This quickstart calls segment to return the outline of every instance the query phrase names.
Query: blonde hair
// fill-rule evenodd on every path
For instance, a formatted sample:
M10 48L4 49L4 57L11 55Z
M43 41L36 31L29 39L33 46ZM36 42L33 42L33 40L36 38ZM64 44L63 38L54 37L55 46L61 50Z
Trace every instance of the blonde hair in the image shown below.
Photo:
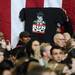
M43 43L40 45L40 49L44 48L48 46L51 46L50 43Z
M61 36L65 37L62 35L64 34L58 33L54 35L53 39L54 43L57 43L57 39Z

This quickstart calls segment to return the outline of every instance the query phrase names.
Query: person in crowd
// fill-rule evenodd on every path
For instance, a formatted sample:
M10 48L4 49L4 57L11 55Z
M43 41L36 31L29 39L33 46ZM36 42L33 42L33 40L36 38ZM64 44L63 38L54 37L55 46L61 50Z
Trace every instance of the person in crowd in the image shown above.
M31 52L30 45L31 41L31 37L29 33L27 32L21 32L19 36L19 41L15 49L13 49L12 53L12 57L14 58L10 58L13 60L13 63L14 61L17 68L16 69L16 74L18 75L23 74L21 75L26 74L27 70L27 69L29 65L32 61L37 62L39 62L37 60L31 57L30 58Z
M49 43L42 43L40 47L41 57L39 60L39 64L42 66L43 66L47 67L48 61L51 59L50 50L52 47Z
M72 57L75 58L75 41L74 37L70 37L72 36L67 32L64 32L66 33L63 33L66 43L66 47L67 53L68 54Z
M7 49L8 51L12 49L11 48L10 41L9 40L5 40L3 32L0 32L0 48Z
M52 60L50 61L49 62L48 67L53 70L57 72L58 74L59 75L64 74L68 74L69 75L70 73L68 67L65 63L62 63L62 62L66 57L65 53L66 54L65 50L58 46L53 46L51 50L50 51L52 56Z
M4 59L4 52L0 51L0 64Z
M66 53L67 57L63 62L67 64L71 72L71 74L75 75L73 74L75 74L75 64L74 66L75 62L75 40L74 35L73 35L70 40L70 45L68 45L67 55ZM67 38L68 38L68 37L67 36Z
M63 35L65 39L66 43L71 40L71 36L68 32L64 32Z
M0 51L0 70L7 68L14 68L14 63L13 65L12 61L5 59L4 52L2 51Z
M65 39L67 51L71 46L71 42L72 38L70 34L68 32L64 32L63 35Z
M40 41L36 40L32 40L31 47L32 52L32 56L30 57L36 58L34 59L39 60L41 58L40 49Z
M65 47L66 45L65 39L63 35L64 34L58 33L54 35L53 39L54 45L61 47Z
M29 41L31 40L30 33L26 32L24 32L24 31L20 33L19 36L19 40L17 45L12 51L12 55L13 55L18 59L24 57L29 57L30 55L30 50L28 49Z
M9 40L5 40L3 32L0 32L0 51L4 51L4 52L6 56L7 59L10 55L11 47L10 41Z

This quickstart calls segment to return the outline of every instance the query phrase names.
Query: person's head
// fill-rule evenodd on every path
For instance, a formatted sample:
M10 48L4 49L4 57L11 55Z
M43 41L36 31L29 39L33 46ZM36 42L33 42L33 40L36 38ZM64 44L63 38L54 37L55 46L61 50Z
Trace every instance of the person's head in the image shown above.
M48 68L42 67L43 66L38 66L32 69L32 70L27 73L27 75L57 75L56 72L53 71Z
M57 62L61 62L65 56L65 52L64 49L61 48L57 46L53 46L55 47L52 47L51 51L52 59Z
M19 38L22 42L27 43L31 40L30 34L27 32L24 31L20 33Z
M4 52L0 51L0 64L4 59Z
M33 42L32 40L32 44L31 47L33 51L38 50L38 48L40 52L40 42L38 40L34 40Z
M50 51L52 47L49 43L42 43L40 47L41 55L44 57L49 57L50 59L50 56L51 58Z
M64 37L61 33L57 33L56 35L55 33L53 40L55 44L61 47L67 46L66 45L65 38Z
M67 32L63 33L63 35L64 37L66 42L67 42L71 39L71 35Z
M4 69L2 70L7 69L13 69L14 67L14 65L12 61L6 59L1 63L2 65L1 64L1 69Z
M32 54L35 58L36 59L40 60L38 59L41 57L40 50L40 41L36 40L32 40L31 47Z

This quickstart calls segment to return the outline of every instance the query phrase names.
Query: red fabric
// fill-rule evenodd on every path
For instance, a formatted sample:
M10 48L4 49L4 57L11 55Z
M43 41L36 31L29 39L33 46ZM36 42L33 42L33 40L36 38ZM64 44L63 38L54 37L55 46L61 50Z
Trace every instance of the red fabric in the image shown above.
M26 0L26 7L29 8L33 8L36 7L34 8L39 7L43 7L44 5L44 0Z
M67 13L69 16L71 20L73 27L74 33L75 31L75 0L63 0L63 8L66 9Z
M11 37L11 0L6 1L8 0L0 0L0 31L2 31L4 33L5 37L5 39L9 39L10 41Z

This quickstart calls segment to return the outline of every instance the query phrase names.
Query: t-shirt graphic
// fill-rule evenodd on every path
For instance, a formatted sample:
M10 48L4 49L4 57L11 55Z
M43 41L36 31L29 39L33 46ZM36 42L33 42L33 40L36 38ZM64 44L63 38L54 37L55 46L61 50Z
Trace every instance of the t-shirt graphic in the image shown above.
M37 16L37 19L33 21L32 30L33 33L37 33L44 34L46 29L46 23L43 19L44 14L42 12L38 12L36 18Z
M31 38L33 39L40 40L42 42L50 42L51 43L53 39L53 36L58 32L64 31L65 32L70 32L68 33L72 34L72 27L71 23L67 21L67 18L65 12L60 8L25 8L21 9L21 10L19 14L19 17L21 21L24 21L24 30L30 33L31 34Z

